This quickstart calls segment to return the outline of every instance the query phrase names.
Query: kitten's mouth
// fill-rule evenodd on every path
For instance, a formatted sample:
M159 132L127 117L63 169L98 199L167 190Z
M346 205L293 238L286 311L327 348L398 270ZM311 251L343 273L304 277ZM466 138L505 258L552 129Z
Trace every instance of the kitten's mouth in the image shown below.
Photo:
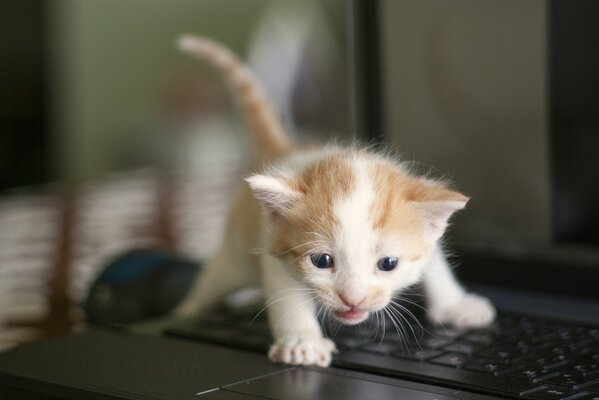
M369 313L365 311L353 310L349 310L347 311L334 311L334 315L343 322L349 324L356 324L366 319Z

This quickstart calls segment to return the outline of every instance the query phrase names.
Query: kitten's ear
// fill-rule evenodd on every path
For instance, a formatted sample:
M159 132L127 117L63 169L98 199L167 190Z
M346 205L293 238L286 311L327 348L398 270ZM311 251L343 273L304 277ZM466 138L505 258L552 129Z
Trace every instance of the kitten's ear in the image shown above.
M245 179L248 183L253 193L254 197L258 200L270 211L278 215L290 209L303 195L292 187L286 179L282 177L278 177L256 174Z
M430 199L426 198L418 201L418 205L427 221L430 234L434 237L435 240L442 236L448 224L449 218L457 211L463 209L469 200L468 197L460 193L444 188L440 189L436 188L434 197Z

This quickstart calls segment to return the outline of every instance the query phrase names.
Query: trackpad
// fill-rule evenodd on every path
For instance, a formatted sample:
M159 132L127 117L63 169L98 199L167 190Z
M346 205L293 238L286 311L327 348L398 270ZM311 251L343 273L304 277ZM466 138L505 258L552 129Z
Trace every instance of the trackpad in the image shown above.
M315 399L320 398L330 400L336 399L353 400L373 399L448 400L454 400L460 398L444 394L440 394L436 391L450 391L442 388L430 387L431 391L426 391L427 385L421 385L405 382L408 387L401 386L404 381L381 379L370 375L373 380L362 378L362 374L357 374L333 369L321 370L315 369L295 368L286 370L256 379L228 386L222 389L229 391L273 399ZM418 385L424 389L416 388ZM380 382L379 379L386 382Z

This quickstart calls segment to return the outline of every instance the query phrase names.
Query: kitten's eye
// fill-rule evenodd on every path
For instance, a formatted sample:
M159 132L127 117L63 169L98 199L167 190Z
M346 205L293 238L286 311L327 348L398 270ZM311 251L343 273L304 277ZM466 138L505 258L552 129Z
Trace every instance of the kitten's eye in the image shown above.
M318 268L331 268L333 265L333 259L331 255L325 253L322 253L318 254L314 254L310 255L311 262Z
M380 259L379 259L377 263L377 266L379 270L384 271L390 271L396 268L398 264L398 258L396 257L384 257Z

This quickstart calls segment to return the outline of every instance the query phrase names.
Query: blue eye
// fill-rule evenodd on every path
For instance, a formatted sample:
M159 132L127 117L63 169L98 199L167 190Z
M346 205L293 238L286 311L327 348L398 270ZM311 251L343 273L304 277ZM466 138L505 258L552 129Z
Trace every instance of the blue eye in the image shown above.
M314 266L324 269L325 268L331 268L333 265L333 259L331 255L325 253L322 253L318 254L314 254L310 255L310 259Z
M396 257L384 257L380 259L379 259L377 263L377 266L379 270L384 271L390 271L396 268L398 264L398 258Z

